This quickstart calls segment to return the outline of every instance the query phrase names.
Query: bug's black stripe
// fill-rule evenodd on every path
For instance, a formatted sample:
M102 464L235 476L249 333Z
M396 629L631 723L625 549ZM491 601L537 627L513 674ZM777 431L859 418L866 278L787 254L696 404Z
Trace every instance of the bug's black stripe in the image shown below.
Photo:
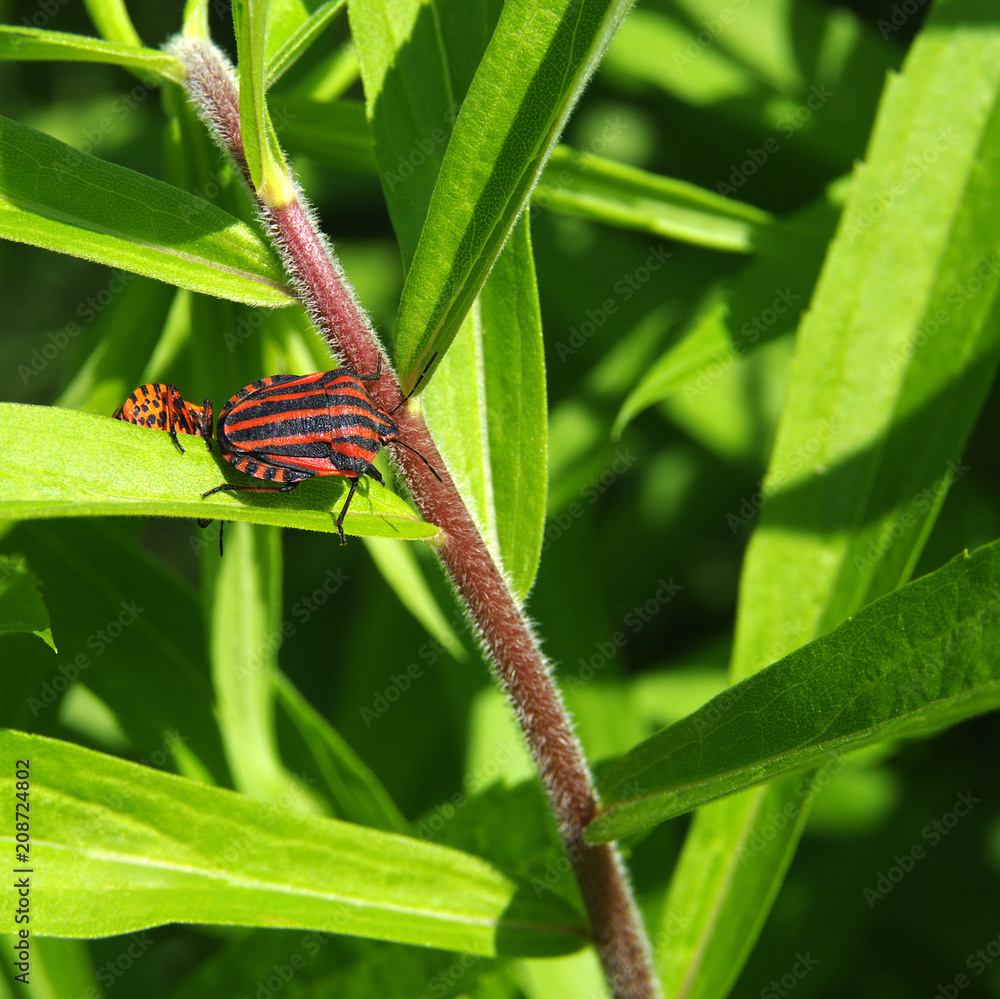
M356 462L362 462L362 467L367 467L378 453L380 446L374 445L369 437L349 436L338 440L336 447L327 442L306 442L281 445L269 445L266 451L244 450L240 454L264 462L272 458L328 460L337 468L340 460L347 461L352 468Z
M311 399L304 404L284 404L279 401L269 401L239 406L225 415L226 421L231 424L234 431L252 422L259 426L275 423L280 424L290 421L303 422L330 417L337 419L356 420L377 430L397 431L396 425L373 408L364 409L356 406L327 406L324 399L314 403Z
M261 410L273 412L280 412L291 409L314 409L327 407L329 397L326 392L320 391L301 393L294 391L291 395L283 396L279 392L264 390L242 401L236 408L241 414L248 414L259 415L256 411Z
M354 435L365 438L377 447L381 446L380 437L394 436L397 432L394 427L392 435L385 433L389 428L380 421L348 413L333 415L324 412L306 416L294 411L278 419L270 419L254 425L244 425L242 411L230 418L226 430L228 439L235 445L263 448L262 442L267 442L267 449L298 437L322 438L335 445L340 438Z

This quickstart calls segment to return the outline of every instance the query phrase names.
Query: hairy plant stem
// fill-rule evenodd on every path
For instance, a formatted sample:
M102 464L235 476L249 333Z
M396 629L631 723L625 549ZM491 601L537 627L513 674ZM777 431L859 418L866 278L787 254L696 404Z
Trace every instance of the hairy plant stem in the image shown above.
M623 864L614 844L587 847L582 834L598 810L592 777L535 635L487 548L450 475L417 406L409 405L396 414L402 442L419 452L442 474L439 482L424 463L406 448L389 445L412 497L425 520L440 526L441 535L433 544L479 634L522 727L547 792L591 922L592 935L610 986L617 999L655 999L659 994L648 945ZM284 205L258 204L262 216L309 314L333 353L361 374L375 372L382 349L368 319L357 302L301 194ZM232 157L253 191L241 140L237 90L232 70L222 54L209 43L181 38L171 47L189 71L185 86L222 148ZM376 404L391 412L403 399L403 391L391 366L383 363L381 379L367 385Z

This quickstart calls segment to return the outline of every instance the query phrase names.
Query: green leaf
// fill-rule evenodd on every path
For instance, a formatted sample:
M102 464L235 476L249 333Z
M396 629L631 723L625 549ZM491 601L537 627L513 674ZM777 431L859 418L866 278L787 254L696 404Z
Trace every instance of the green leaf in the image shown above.
M540 556L547 495L547 420L543 343L528 225L525 218L516 228L446 358L421 398L430 429L483 535L510 575L514 595L523 600L531 589Z
M532 207L619 227L653 233L694 245L735 252L752 253L785 243L785 227L768 213L743 202L734 201L687 182L649 172L560 144L554 149L531 196ZM373 137L360 102L345 100L328 103L300 97L282 97L281 109L287 120L282 129L282 140L287 148L341 169L376 173ZM403 246L407 260L413 253L427 206L418 209L419 169L435 157L416 157L417 167L405 159L396 132L392 132L395 162L389 153L381 158L383 183L391 205L398 201L400 209L393 213L394 224L402 242L409 232L413 246ZM437 125L437 143L443 152L447 118L442 112ZM786 239L794 245L799 232L791 231ZM435 127L431 125L431 146L435 145Z
M366 106L380 177L405 267L410 267L458 109L472 74L459 75L454 64L463 48L477 62L488 41L476 30L485 18L487 3L468 1L463 12L450 5L429 6L415 0L387 4L380 0L356 0L349 8L352 35L356 43L364 85ZM459 15L461 45L446 45L446 30L455 14Z
M371 133L361 101L341 100L330 103L295 97L282 97L280 105L281 113L286 119L282 129L282 141L289 151L306 155L322 163L342 169L373 175L377 173L375 151Z
M366 546L371 556L386 582L391 586L401 602L438 642L456 659L462 661L467 660L467 652L449 622L429 585L411 546L389 539L367 539Z
M83 0L92 19L102 36L125 45L137 46L141 45L141 40L128 14L123 0Z
M925 735L1000 706L1000 542L992 543L878 600L838 628L720 694L691 715L633 748L606 773L600 788L604 812L587 828L589 842L606 842L629 835L714 799L788 773L817 766L826 758L898 738Z
M355 823L395 832L404 832L409 827L390 796L376 776L329 723L305 699L279 670L274 679L278 701L306 745L323 781L323 785L336 810L336 816Z
M272 251L248 226L205 201L182 190L80 152L44 134L0 116L0 147L5 151L0 166L0 236L95 261L194 290L255 305L280 306L290 304L291 296Z
M202 557L209 559L205 592L209 624L209 653L219 728L235 788L251 796L314 815L323 812L316 800L282 763L275 731L275 677L278 671L277 653L283 639L281 534L279 528L235 523L226 534L225 558L219 560L211 550Z
M522 599L530 590L538 563L544 522L547 479L547 428L543 342L527 220L512 236L454 344L422 396L429 425L481 533L510 574L515 592ZM484 49L495 11L490 3L445 8L436 27L427 22L425 6L414 2L384 11L380 5L361 2L353 6L351 14L364 72L367 104L386 195L405 263L413 257L455 109L473 77L478 53Z
M342 478L306 482L290 494L218 494L205 501L200 495L226 479L246 481L206 449L201 438L191 437L184 454L179 454L168 434L106 418L46 407L0 404L0 444L5 454L0 517L15 518L138 514L233 520L336 533L335 515L349 488ZM375 483L363 479L344 522L345 533L409 539L433 538L438 528L424 522L404 501Z
M270 88L304 53L326 27L335 14L345 5L346 0L329 0L320 6L290 34L281 43L273 52L269 52L265 68L265 88Z
M735 682L838 625L862 606L906 581L953 478L964 470L956 461L992 382L999 350L997 239L989 220L1000 210L1000 37L990 4L977 0L944 0L935 7L900 76L890 79L864 166L857 170L839 229L799 336L788 399L762 495L767 498L744 564L732 678ZM691 999L726 995L759 931L794 849L809 800L793 779L706 807L697 814L672 886L666 919L683 913L683 928L664 951L661 963L665 992L696 981ZM759 837L767 819L790 806L796 818L746 864L739 859L741 848ZM714 863L720 877L707 886L701 875Z
M414 378L434 353L443 354L452 342L524 206L573 105L629 5L621 0L547 0L542 4L515 0L507 3L455 123L402 296L396 334L396 361L405 378Z
M546 164L532 198L533 204L597 222L646 232L709 248L745 253L753 253L761 231L771 227L775 220L768 213L743 203L726 198L690 183L658 175L599 156L558 145Z
M0 60L80 61L112 64L178 83L184 80L184 70L179 60L162 51L138 47L138 38L133 44L121 41L107 41L82 35L9 25L0 25Z
M93 306L86 307L83 324L76 324L94 344L93 349L56 401L57 406L100 414L111 414L137 385L150 381L158 381L160 377L145 377L147 366L158 348L171 304L179 293L176 289L157 281L116 272L107 286L114 299L99 315ZM35 369L25 366L18 373L25 377Z
M471 855L402 836L297 813L61 742L7 730L0 734L3 758L29 760L31 773L33 861L46 875L34 885L32 919L35 934L92 937L124 933L169 922L308 928L481 954L556 953L578 949L582 928L570 909L554 900L536 901L488 864ZM14 781L10 770L0 778L2 791L11 801ZM13 856L14 835L10 828L1 833ZM2 929L14 930L13 912L5 917Z
M813 294L827 244L839 217L837 207L825 200L762 233L758 257L744 267L737 277L711 297L684 333L651 366L623 402L611 434L616 439L636 415L682 389L692 398L714 382L726 368L778 337L794 331Z
M34 724L53 724L44 718L61 712L60 692L69 680L79 679L110 714L134 752L195 779L210 783L229 782L212 705L212 693L205 656L206 641L195 591L138 545L128 524L118 519L59 518L19 524L12 542L45 583L45 596L64 649L24 695ZM211 547L217 559L217 546L203 540L192 522L188 534L189 545Z
M240 121L242 138L248 166L257 195L265 205L276 207L287 204L295 195L284 157L271 120L266 101L265 68L268 13L268 0L238 0L233 6L234 25L239 55Z
M0 555L0 635L18 632L28 632L36 635L57 652L52 635L48 610L40 592L38 579L26 567L23 561Z

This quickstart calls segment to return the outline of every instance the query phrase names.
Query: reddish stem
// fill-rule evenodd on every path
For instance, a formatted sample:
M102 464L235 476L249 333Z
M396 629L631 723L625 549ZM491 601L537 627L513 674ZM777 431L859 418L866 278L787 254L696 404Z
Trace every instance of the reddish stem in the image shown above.
M582 834L598 808L590 771L534 634L482 538L415 404L397 413L401 441L422 454L442 474L439 482L420 458L403 447L390 446L413 499L425 520L442 528L434 546L465 604L519 720L543 781L590 917L593 939L616 999L654 999L660 994L652 968L648 944L620 856L614 845L586 846ZM328 245L300 197L283 206L260 205L261 213L294 281L303 303L333 352L359 373L375 372L382 349L364 311L360 309ZM211 45L182 39L172 47L188 68L188 89L220 144L231 154L249 182L239 128L238 99L230 67ZM397 376L386 363L381 378L368 389L379 406L390 412L404 399Z

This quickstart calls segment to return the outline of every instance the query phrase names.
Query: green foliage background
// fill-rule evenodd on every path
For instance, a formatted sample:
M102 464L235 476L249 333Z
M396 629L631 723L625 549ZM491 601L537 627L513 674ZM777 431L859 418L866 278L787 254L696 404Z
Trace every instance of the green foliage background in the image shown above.
M966 958L999 943L995 902L1000 874L996 713L917 742L889 743L996 707L998 665L992 548L862 612L867 603L998 537L995 270L978 271L998 248L997 15L987 3L943 2L929 31L895 4L650 0L630 14L572 117L526 216L477 305L484 330L517 324L523 338L485 363L518 376L483 388L495 421L449 422L482 357L471 337L456 342L425 398L429 417L495 545L521 556L510 568L552 660L588 755L606 775L608 800L629 803L630 779L653 770L662 812L621 809L633 877L666 983L675 989L693 967L692 995L794 995L919 996L974 970ZM225 560L191 519L47 517L59 512L213 514L197 497L218 471L203 448L177 458L168 439L75 414L0 409L0 548L5 554L0 609L20 633L0 635L0 723L244 792L248 819L213 788L198 788L198 814L231 823L234 843L273 806L298 812L287 884L246 904L280 926L282 888L308 886L311 873L376 858L385 868L357 879L388 887L352 933L455 947L453 952L295 930L172 926L88 942L36 939L37 986L18 991L4 943L0 995L248 996L276 975L281 995L602 995L590 952L533 959L571 949L580 907L518 733L425 545L355 538L342 550L329 533L231 525ZM109 414L140 381L171 380L189 400L217 400L264 374L329 366L301 313L215 299L65 255L0 241L0 400ZM402 295L404 263L436 273L406 203L431 197L402 116L365 120L358 63L342 11L270 91L271 118L358 294L389 344L400 320L408 371L419 367L430 335L453 321L441 298ZM76 148L204 197L249 222L246 200L174 91L146 90L120 68L88 63L0 62L0 113ZM465 912L492 925L525 901L517 887L551 884L543 943L464 930L429 930L378 908L431 891L421 879L442 866L478 889ZM323 815L464 850L453 871L431 847L400 859L385 842L302 859ZM711 743L712 695L857 614L858 618L757 680L763 706L733 736ZM85 828L66 802L96 763L74 751L53 761L40 799L55 830ZM430 21L420 20L410 54L414 103L468 88L476 63L431 73L421 59ZM77 5L0 4L2 22L94 34ZM67 868L58 905L83 922L103 904L86 890L135 872ZM784 770L799 772L689 818L653 823L702 799L699 780L741 787ZM138 4L131 17L149 47L179 29L179 9ZM276 501L253 514L257 524L331 527L323 511ZM544 335L545 393L529 351L533 316L509 304L536 280ZM149 822L183 841L167 779L142 795ZM181 919L221 923L210 886L180 885ZM696 900L728 906L704 966L690 957L706 919ZM91 779L96 800L134 788L135 774L114 760ZM521 402L541 420L548 406L548 442L511 438ZM362 535L407 508L372 486ZM476 475L489 448L525 467L487 487ZM694 710L698 768L684 760L685 728L630 749ZM812 747L835 752L874 744L811 778ZM470 33L485 47L502 5L484 3ZM973 976L979 994L1000 996L1000 959ZM262 833L241 849L272 864L278 848ZM546 509L537 579L529 522ZM694 828L686 864L670 887L685 833ZM341 498L336 482L315 493L323 510ZM892 200L906 204L903 220L880 222ZM964 793L977 801L967 816L951 819ZM123 931L106 912L93 933ZM213 8L213 37L231 31ZM843 744L821 742L838 720ZM368 82L378 54L360 53ZM439 3L437 27L456 23ZM823 787L809 811L810 780Z

